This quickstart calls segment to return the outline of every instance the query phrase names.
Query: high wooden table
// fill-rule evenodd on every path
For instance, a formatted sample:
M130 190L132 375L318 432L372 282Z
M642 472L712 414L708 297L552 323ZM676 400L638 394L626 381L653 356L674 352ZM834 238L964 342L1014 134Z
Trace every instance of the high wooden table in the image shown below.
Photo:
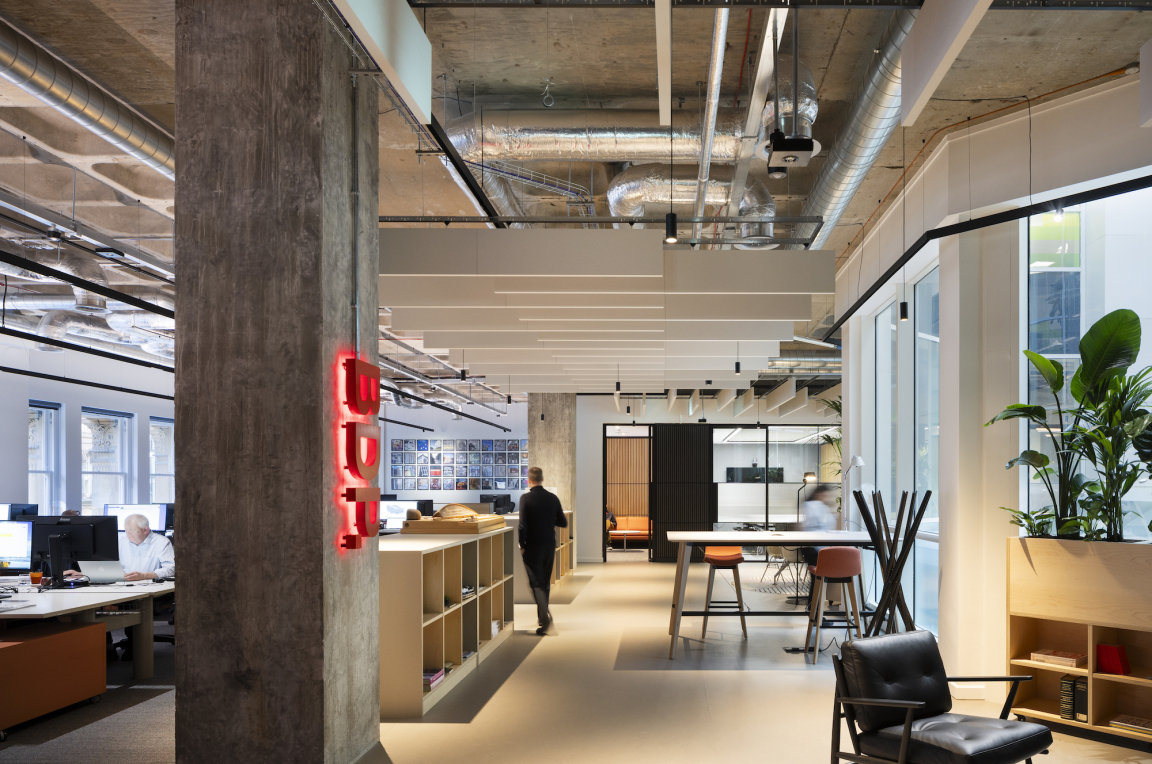
M669 632L671 636L669 659L674 659L682 616L741 616L739 611L684 611L683 606L689 567L693 546L697 544L708 546L774 546L789 547L872 546L874 542L870 535L864 532L838 531L809 532L803 531L757 531L749 532L727 531L671 531L666 534L669 542L679 544ZM743 611L744 617L753 616L807 617L807 611L799 610L781 611Z

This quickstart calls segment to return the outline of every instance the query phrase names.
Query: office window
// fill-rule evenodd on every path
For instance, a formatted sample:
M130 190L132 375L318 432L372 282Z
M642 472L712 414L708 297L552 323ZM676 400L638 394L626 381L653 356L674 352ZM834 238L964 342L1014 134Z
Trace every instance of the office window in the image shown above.
M150 418L150 501L154 503L174 503L174 422L168 419Z
M898 379L899 375L898 360L898 303L892 303L875 317L875 350L876 399L875 414L876 460L875 475L876 487L890 504L897 495L898 436Z
M105 504L129 503L128 489L130 430L131 416L85 409L81 416L81 448L82 514L103 514Z
M914 411L914 463L915 489L922 497L925 491L933 491L920 530L921 534L939 534L938 496L940 411L939 406L939 271L938 267L918 282L914 291L915 311L914 372L915 376ZM939 568L938 541L919 536L915 548L914 573L914 618L919 626L934 632L938 630Z
M46 406L30 405L29 410L28 447L28 477L29 483L28 502L38 504L42 513L57 513L54 502L55 472L57 461L56 410Z

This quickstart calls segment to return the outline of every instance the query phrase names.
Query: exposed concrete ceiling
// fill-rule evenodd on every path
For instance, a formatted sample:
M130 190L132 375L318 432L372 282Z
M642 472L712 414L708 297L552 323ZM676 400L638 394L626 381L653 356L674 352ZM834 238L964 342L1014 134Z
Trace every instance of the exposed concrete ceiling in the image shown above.
M507 104L541 109L545 80L559 108L657 109L654 11L635 8L555 8L547 9L430 9L417 12L433 45L434 114L443 121L481 106ZM1026 109L1028 100L1064 88L1070 93L1092 78L1120 69L1137 59L1139 46L1152 36L1152 14L1117 11L992 11L987 13L914 126L894 134L825 246L841 256L899 179L903 168L939 129L1006 106ZM0 187L170 262L172 224L174 185L138 161L121 153L13 86L0 82ZM6 0L0 15L168 132L175 130L173 0ZM801 19L801 57L813 70L820 108L813 135L826 149L807 169L795 171L785 180L766 180L781 215L797 214L856 94L890 12L862 10L805 10ZM416 158L417 140L386 99L381 99L380 210L387 215L474 215L480 212L440 158ZM697 112L709 57L713 10L679 8L673 12L673 110ZM745 106L767 11L733 8L728 31L720 104ZM620 165L550 162L532 168L559 178L571 178L592 190L599 215L607 213L604 190ZM515 186L527 213L567 216L572 212L562 198ZM811 334L831 322L832 296L812 295L812 320L796 324L796 333ZM127 269L103 262L109 284L140 285L154 283ZM4 229L4 248L28 254L17 230ZM785 342L783 353L812 349ZM34 286L37 291L67 293L65 288ZM763 162L756 162L752 174L763 178ZM790 25L782 51L789 50Z

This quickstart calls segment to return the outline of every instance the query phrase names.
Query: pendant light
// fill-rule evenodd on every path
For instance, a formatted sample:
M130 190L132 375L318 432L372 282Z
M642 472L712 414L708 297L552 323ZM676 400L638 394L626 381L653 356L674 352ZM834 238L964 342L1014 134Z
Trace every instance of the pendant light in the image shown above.
M741 376L741 364L739 360L739 344L737 341L737 359L735 363L735 376Z
M901 301L899 304L899 321L909 321L909 304L905 301Z
M615 384L615 390L618 394L621 390L620 375L620 367L618 363L618 378Z
M666 229L665 242L669 244L674 244L678 242L677 231L677 215L673 212L668 212L666 215Z

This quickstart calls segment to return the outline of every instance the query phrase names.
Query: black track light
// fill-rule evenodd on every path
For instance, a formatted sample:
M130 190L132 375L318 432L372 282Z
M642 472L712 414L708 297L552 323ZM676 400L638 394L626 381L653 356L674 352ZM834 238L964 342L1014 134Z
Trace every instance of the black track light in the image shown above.
M632 407L628 406L626 408L626 413L629 414L631 413L631 408Z
M740 376L741 374L741 365L739 361L735 361L735 376Z
M665 243L673 244L678 241L677 228L677 215L673 212L666 213L666 230Z
M462 368L460 371L460 380L463 381L467 381L467 379L466 370Z
M899 305L899 321L909 321L909 306L906 301L902 301Z
M541 413L540 417L540 421L544 421L545 418L543 413Z
M506 402L509 405L513 404L512 403L512 397L511 395L507 395Z

